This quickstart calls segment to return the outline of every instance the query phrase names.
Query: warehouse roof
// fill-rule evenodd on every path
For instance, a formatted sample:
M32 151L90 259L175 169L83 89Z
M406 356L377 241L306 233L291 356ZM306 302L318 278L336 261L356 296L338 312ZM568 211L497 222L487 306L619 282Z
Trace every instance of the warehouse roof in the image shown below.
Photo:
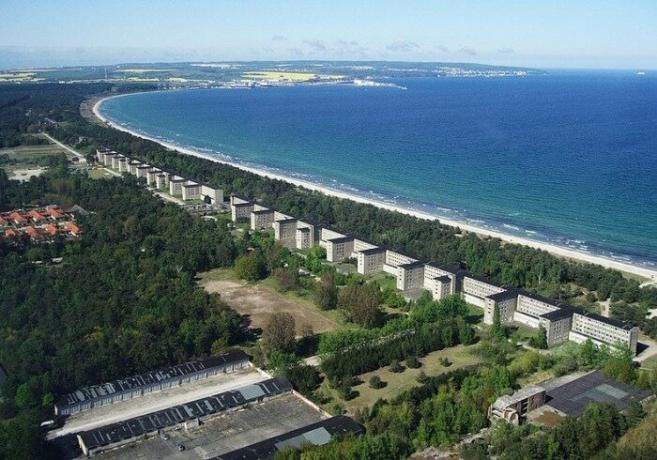
M123 379L119 379L106 383L82 388L61 397L56 405L62 407L76 404L85 401L98 399L110 394L122 392L191 374L207 369L241 361L248 360L248 355L240 350L230 352L217 356L213 356L206 358L148 372Z

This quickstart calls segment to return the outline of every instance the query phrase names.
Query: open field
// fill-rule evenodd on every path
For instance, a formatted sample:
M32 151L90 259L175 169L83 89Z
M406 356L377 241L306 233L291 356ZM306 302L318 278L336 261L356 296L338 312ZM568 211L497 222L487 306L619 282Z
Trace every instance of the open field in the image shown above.
M379 399L391 399L406 390L419 385L417 378L421 371L428 376L435 376L461 368L478 364L482 362L481 358L471 353L473 346L458 345L458 346L435 351L420 359L422 366L417 369L406 368L403 373L392 373L387 366L358 376L363 383L352 388L360 394L350 401L340 401L352 415L358 408L370 407ZM387 385L380 389L374 389L369 387L369 379L376 375ZM452 363L448 368L439 363L442 358L446 358ZM325 381L325 389L331 392ZM334 397L338 396L333 392Z
M252 328L263 328L267 322L270 315L275 312L288 312L295 318L297 334L301 335L304 324L310 325L315 333L319 333L336 330L339 326L338 322L330 318L313 305L311 300L302 298L291 293L282 294L276 291L269 280L257 283L249 283L237 279L231 270L217 269L201 274L200 285L211 293L218 293L224 301L242 315L247 315L250 320Z

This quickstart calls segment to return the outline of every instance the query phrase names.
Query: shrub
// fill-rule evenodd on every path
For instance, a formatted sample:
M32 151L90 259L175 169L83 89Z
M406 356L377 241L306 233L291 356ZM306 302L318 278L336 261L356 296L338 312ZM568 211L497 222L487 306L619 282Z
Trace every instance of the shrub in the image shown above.
M420 362L416 356L412 355L413 356L409 356L406 360L406 363L407 367L414 369L420 368L422 364Z
M382 381L379 376L373 375L369 380L369 384L370 388L377 389L383 388L385 386L385 382Z
M393 360L390 365L390 371L394 373L400 373L404 371L405 369L397 360Z

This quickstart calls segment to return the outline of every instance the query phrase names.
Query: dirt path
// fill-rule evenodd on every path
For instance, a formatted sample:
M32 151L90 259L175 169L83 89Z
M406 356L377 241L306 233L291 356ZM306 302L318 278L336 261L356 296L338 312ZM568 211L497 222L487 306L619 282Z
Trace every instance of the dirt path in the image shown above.
M250 317L252 328L263 328L273 312L289 312L295 319L297 335L301 335L304 324L310 325L315 333L337 330L338 324L299 302L289 299L270 288L259 284L249 284L243 281L231 280L204 280L200 283L208 292L220 294L221 298L239 313Z

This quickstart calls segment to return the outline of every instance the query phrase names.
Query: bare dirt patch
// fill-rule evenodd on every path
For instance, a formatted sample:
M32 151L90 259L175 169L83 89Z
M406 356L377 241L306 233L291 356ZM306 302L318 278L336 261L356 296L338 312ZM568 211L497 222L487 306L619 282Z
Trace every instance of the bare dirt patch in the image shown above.
M301 335L304 324L310 325L315 333L320 333L334 330L338 328L337 323L325 317L317 311L313 310L311 306L295 301L284 296L269 287L258 284L250 284L244 281L229 279L213 280L205 278L200 283L208 293L218 293L225 302L242 315L248 315L251 328L263 328L267 322L270 315L276 312L286 312L291 314L295 319L297 335Z

